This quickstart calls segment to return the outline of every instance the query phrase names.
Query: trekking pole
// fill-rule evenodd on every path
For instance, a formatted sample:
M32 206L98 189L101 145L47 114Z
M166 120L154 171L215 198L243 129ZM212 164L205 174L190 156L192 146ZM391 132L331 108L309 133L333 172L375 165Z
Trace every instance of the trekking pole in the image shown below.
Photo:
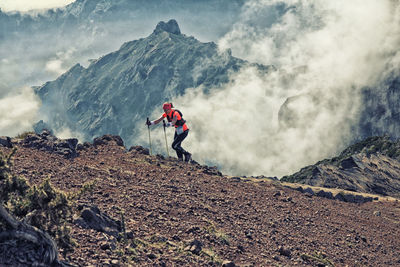
M150 155L152 155L152 148L151 143L150 130L149 123L150 125L149 121L150 123L148 116L147 119L147 123L148 129L149 139L150 151Z
M166 129L165 131L166 125L165 120L163 120L164 133L165 137L166 147L168 157L169 157L168 144L167 144Z

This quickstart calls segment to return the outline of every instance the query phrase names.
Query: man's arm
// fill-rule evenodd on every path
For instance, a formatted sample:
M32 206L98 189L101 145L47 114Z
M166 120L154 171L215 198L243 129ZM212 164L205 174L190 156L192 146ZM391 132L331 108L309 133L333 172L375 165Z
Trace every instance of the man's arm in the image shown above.
M157 124L163 120L165 118L162 116L158 119L153 121L154 124Z

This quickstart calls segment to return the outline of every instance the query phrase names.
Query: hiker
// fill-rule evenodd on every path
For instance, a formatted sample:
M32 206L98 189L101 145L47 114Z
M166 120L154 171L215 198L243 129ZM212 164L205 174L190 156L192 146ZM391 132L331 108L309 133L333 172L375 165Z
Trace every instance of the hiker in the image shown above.
M191 153L188 152L181 147L182 141L188 136L189 130L186 124L186 121L182 118L182 114L179 110L173 109L173 103L164 103L163 106L164 113L162 115L159 119L152 121L147 121L146 123L148 126L157 124L167 117L168 122L165 126L167 127L174 126L175 128L174 140L172 144L172 148L176 151L177 156L179 160L183 161L183 155L185 158L185 162L189 162L191 158Z

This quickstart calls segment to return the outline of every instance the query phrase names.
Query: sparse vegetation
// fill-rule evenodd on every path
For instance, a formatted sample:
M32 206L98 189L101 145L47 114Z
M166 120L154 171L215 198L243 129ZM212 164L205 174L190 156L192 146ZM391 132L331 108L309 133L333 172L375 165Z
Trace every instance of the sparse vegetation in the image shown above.
M15 138L20 139L25 139L28 135L33 134L35 133L32 131L26 131L28 132L24 132L22 133L17 135Z
M369 137L362 141L348 147L339 155L338 159L345 158L354 154L359 153L364 153L368 155L379 152L380 153L395 159L398 159L400 156L400 141L392 141L389 136L372 136L374 137Z
M215 225L211 222L209 222L209 226L205 228L208 233L213 236L223 244L228 245L230 245L230 240L229 236L225 233L217 229Z
M205 248L204 250L203 248L200 255L203 255L209 258L209 260L218 266L220 266L221 265L223 261L217 253L210 248Z
M44 180L39 186L30 186L26 179L11 174L10 169L12 162L12 158L16 150L6 156L0 153L0 181L1 203L12 216L23 220L31 225L36 227L50 234L56 241L59 247L66 252L71 251L75 243L69 236L69 229L65 224L72 214L71 204L68 199L67 194L54 188L51 184L49 179ZM2 226L2 230L7 230L6 223L3 217Z
M334 267L334 264L328 259L326 254L325 253L317 251L310 255L306 254L302 254L301 257L304 261L317 263L319 267L321 265L329 267Z
M66 225L72 216L76 200L86 193L93 190L96 180L86 183L77 193L66 193L53 187L49 178L45 179L41 184L31 186L25 178L11 174L12 159L16 151L15 148L10 154L6 155L0 154L0 194L1 206L3 207L0 218L0 230L13 232L17 227L21 228L21 222L28 231L35 231L33 226L50 235L55 241L58 247L62 250L64 257L73 250L76 245L70 234L70 228ZM58 259L55 255L53 259Z

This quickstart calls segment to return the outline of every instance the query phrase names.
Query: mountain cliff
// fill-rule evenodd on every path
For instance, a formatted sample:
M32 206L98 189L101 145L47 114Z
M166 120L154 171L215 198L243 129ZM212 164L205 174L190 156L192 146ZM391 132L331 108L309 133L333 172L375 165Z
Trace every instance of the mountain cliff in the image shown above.
M323 160L312 165L302 168L300 171L288 176L285 176L280 180L316 186L330 188L338 188L358 192L377 194L400 198L400 141L391 141L389 137L370 137L345 149L338 157Z
M229 81L229 74L239 71L243 67L251 64L231 56L229 50L220 52L214 43L203 43L193 38L182 34L176 21L171 19L168 23L160 22L148 37L123 44L119 50L95 60L86 68L78 64L54 81L48 82L35 90L42 101L42 114L46 119L45 123L54 129L60 129L67 128L73 131L83 133L84 141L103 134L113 134L120 135L125 141L135 135L136 127L142 127L146 117L164 102L185 93L188 88L197 88L206 92L216 88ZM260 71L269 71L267 66L256 65Z

